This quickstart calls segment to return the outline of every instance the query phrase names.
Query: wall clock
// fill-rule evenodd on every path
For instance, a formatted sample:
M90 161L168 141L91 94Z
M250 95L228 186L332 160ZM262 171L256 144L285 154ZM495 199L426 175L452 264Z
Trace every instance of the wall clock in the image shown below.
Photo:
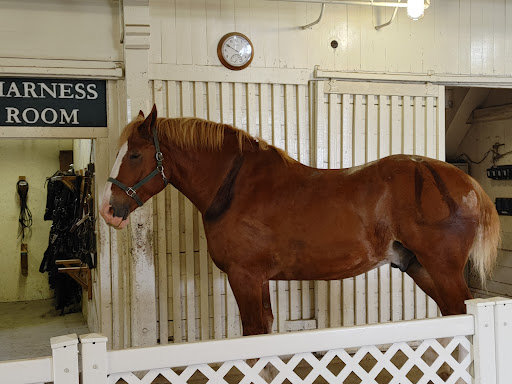
M225 35L221 38L218 44L217 51L219 59L224 66L232 70L241 70L249 66L253 58L254 54L253 46L249 38L242 34L237 32L233 32Z

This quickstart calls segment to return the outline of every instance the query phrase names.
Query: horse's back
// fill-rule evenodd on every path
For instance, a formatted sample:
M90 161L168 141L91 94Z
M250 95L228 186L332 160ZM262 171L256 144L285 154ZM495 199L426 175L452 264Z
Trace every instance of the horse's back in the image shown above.
M469 217L478 215L478 191L480 187L472 178L454 166L445 162L425 157L408 155L394 155L380 160L377 166L381 180L390 186L393 199L402 209L413 210L427 223L431 223L444 220L454 215Z

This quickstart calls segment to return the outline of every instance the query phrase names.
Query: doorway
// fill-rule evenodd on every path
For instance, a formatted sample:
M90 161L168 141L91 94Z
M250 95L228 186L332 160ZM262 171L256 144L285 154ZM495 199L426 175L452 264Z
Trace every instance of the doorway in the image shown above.
M495 166L512 164L512 134L510 130L512 123L512 89L471 87L450 87L446 86L446 158L448 162L466 164L467 172L480 183L493 202L498 198L512 198L512 180L493 180L487 176L487 169ZM512 296L512 216L501 214L502 243L499 253L498 262L493 276L488 279L487 286L483 287L478 279L469 274L469 285L474 297Z
M49 338L67 333L83 334L90 332L83 314L80 299L76 302L74 307L70 305L62 309L56 309L56 290L50 287L48 272L40 273L40 266L51 241L50 235L53 221L47 211L48 203L48 187L50 179L58 172L69 172L72 167L77 171L83 168L83 162L94 162L94 141L90 139L1 139L0 144L0 173L4 182L0 185L0 209L2 216L0 223L0 235L3 240L0 250L0 271L3 277L0 281L0 345L5 347L0 349L0 360L18 359L26 357L45 356L51 353ZM20 179L27 183L28 188L22 193L18 187ZM83 296L81 287L78 287L78 295L87 301L87 291Z

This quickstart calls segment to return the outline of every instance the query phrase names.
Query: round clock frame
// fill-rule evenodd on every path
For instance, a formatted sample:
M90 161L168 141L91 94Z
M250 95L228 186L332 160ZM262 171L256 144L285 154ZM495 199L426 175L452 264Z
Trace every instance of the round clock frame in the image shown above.
M231 70L241 70L249 66L253 60L254 54L254 48L252 43L249 38L241 33L236 32L232 32L225 35L220 39L217 47L217 51L218 57L222 64L227 68ZM230 56L237 59L242 61L241 65L236 65L234 59L230 60L229 56L223 53L229 40L233 40L233 38L240 38L243 45L242 49L245 49L250 46L250 55L247 57L247 53L241 54L239 49L231 46L227 46L230 49L236 52L236 54Z

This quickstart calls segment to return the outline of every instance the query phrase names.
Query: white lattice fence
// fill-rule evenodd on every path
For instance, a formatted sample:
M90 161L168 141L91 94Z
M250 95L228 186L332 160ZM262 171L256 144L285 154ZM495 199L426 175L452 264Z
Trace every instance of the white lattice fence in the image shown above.
M473 383L469 368L472 362L470 351L471 344L467 337L460 336L450 339L449 344L445 347L436 339L425 340L413 349L408 343L394 343L383 352L378 346L368 346L359 348L354 354L342 349L330 350L325 353L300 353L284 358L275 356L260 358L253 366L244 360L229 361L219 364L205 364L191 365L185 368L167 368L151 370L139 378L132 372L113 374L108 377L108 384L117 384L121 379L130 384L151 384L160 376L172 384L201 383L213 383L266 384L269 377L275 384L287 382L294 384L322 382L335 383L386 383L399 384L431 382L435 384L454 383ZM442 378L437 374L446 363L450 368L448 381ZM458 348L462 348L464 356L459 363L455 355L459 355Z

